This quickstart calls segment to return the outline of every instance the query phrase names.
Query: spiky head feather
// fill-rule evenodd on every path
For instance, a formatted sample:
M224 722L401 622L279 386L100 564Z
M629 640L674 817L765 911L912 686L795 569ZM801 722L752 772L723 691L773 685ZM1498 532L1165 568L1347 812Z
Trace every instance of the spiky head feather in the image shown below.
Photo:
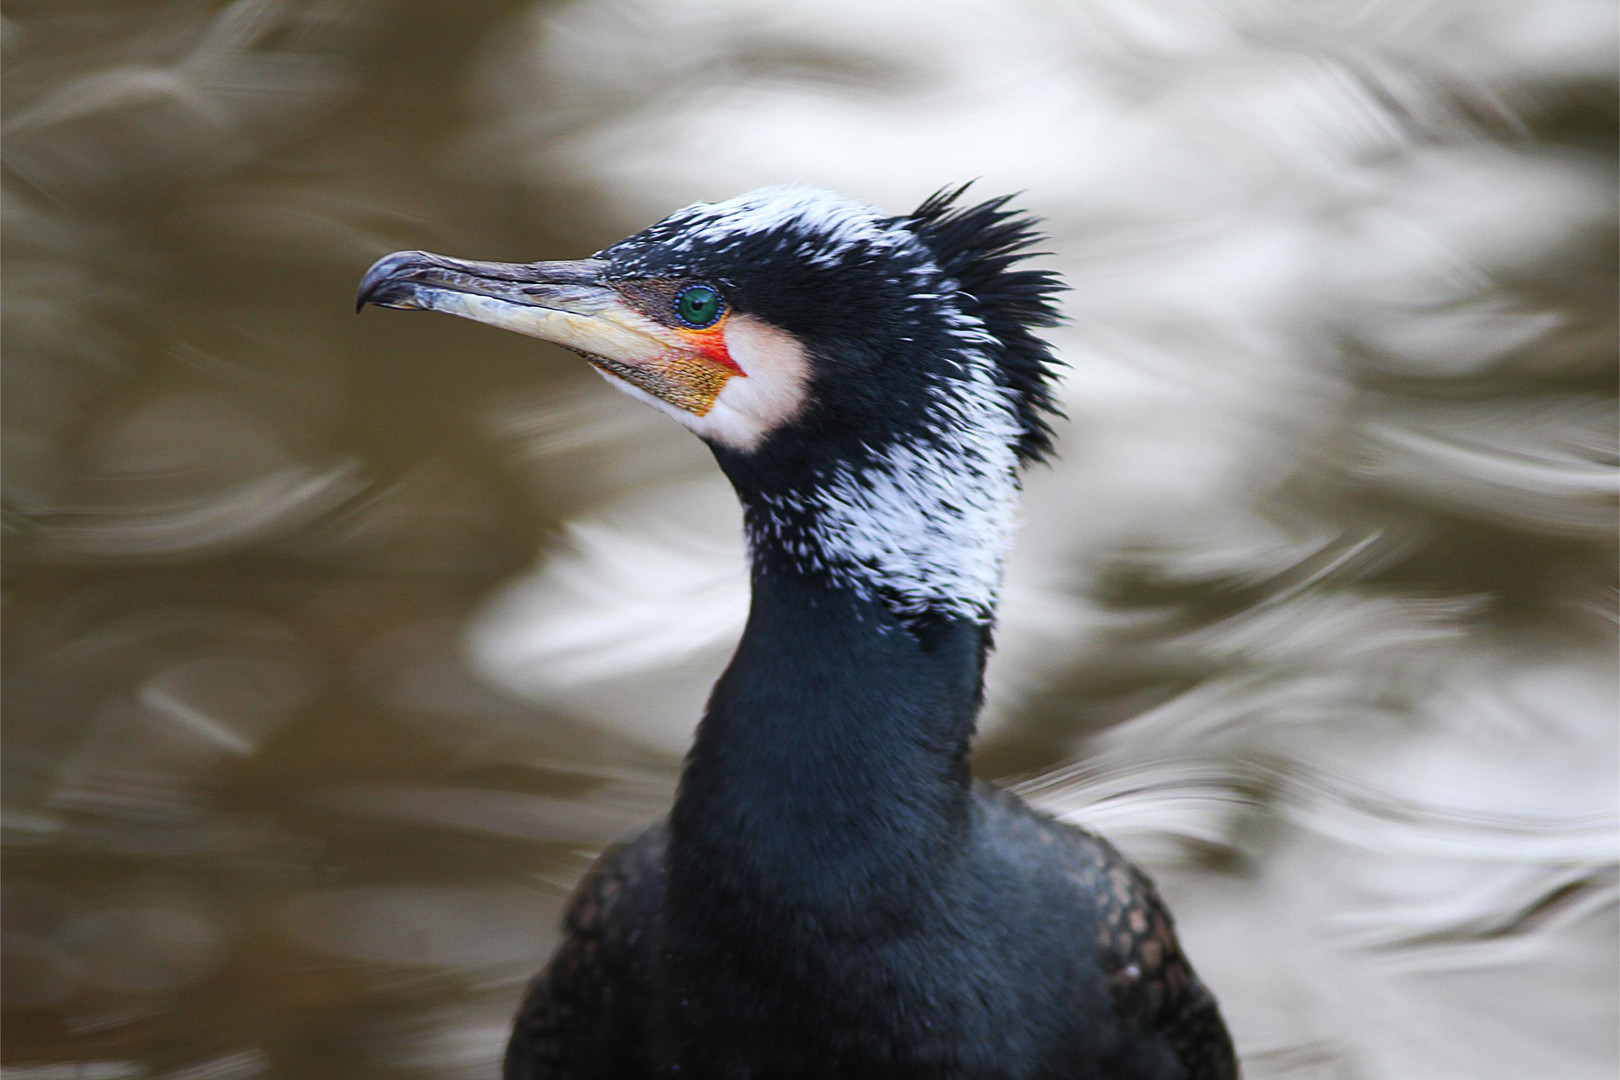
M1020 461L1042 460L1052 449L1051 416L1061 415L1054 399L1053 384L1058 363L1047 344L1034 331L1061 322L1054 298L1065 287L1052 271L1018 266L1025 260L1041 253L1033 249L1042 240L1036 217L1007 207L1013 196L1002 195L971 206L959 205L971 183L940 189L901 221L913 230L930 251L942 272L959 283L958 299L966 311L983 323L994 343L989 347L997 374L1014 393L1023 434L1017 448Z

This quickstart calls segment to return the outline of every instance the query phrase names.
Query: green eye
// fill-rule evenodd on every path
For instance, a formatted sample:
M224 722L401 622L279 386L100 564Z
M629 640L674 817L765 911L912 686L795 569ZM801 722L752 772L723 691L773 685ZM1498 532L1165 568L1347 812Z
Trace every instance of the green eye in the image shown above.
M691 285L677 295L674 305L675 313L682 322L693 328L701 329L713 325L721 314L723 305L717 292L706 285Z

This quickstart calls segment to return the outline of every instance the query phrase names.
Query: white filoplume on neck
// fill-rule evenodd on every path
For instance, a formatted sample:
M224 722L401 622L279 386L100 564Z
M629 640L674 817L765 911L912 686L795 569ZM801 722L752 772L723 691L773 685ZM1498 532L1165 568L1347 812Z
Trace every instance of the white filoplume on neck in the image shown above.
M901 440L876 448L865 462L841 464L811 487L761 499L764 512L749 516L751 547L767 545L868 594L882 596L900 615L949 614L989 621L1000 586L1002 561L1011 538L1018 492L1014 446L1019 431L1009 391L995 382L981 352L963 349L961 376L931 387L926 437Z

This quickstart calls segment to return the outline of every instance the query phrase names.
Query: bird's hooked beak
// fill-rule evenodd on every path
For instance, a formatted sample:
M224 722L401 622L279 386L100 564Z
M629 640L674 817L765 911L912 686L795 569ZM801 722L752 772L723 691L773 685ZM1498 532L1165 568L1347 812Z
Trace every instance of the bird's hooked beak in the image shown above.
M549 341L580 353L603 373L699 418L708 413L729 379L743 374L729 356L720 324L700 331L668 324L650 317L631 302L637 291L615 286L603 276L607 263L597 259L512 264L462 260L420 251L405 251L382 257L366 272L359 286L357 312L368 303L387 308L441 311Z

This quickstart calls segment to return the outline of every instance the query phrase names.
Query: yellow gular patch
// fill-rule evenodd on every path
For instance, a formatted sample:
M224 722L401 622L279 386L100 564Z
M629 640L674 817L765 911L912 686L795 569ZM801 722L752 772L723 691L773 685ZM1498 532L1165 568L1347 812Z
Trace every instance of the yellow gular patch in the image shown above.
M602 357L590 356L591 362L601 370L697 417L705 417L712 409L728 381L737 377L737 373L722 367L702 355L670 352L653 361L633 366Z

